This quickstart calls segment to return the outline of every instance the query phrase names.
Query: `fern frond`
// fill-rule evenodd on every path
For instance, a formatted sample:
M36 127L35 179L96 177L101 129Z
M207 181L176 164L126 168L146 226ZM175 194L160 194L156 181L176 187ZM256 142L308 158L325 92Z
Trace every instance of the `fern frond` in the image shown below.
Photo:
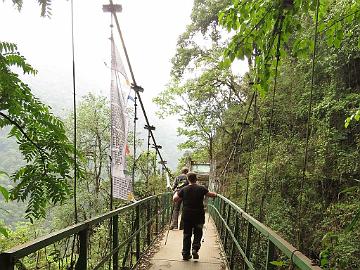
M51 2L53 1L49 0L38 0L38 3L41 8L41 16L43 17L47 16L45 17L50 17L51 15Z
M25 74L31 74L35 75L37 74L37 70L34 69L31 65L27 63L25 58L23 56L14 54L10 54L12 55L6 55L5 58L9 66L14 66L14 65L22 69Z
M17 53L17 45L13 43L7 42L1 42L0 40L0 53Z
M19 12L22 8L23 4L23 0L12 0L12 1L14 5L18 10Z
M41 9L41 16L44 17L50 17L52 13L51 12L51 8L52 0L37 0L38 3ZM21 11L21 10L23 6L23 0L12 0L13 5L19 10L17 11ZM6 0L2 0L4 1Z

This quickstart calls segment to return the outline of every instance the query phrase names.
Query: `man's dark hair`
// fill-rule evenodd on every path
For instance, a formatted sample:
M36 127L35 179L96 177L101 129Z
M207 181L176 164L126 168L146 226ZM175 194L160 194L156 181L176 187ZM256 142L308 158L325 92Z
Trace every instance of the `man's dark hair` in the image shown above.
M189 171L190 170L186 167L183 167L181 171L182 174L187 174Z
M194 183L197 181L197 177L195 173L191 172L190 171L187 175L188 179L189 182Z

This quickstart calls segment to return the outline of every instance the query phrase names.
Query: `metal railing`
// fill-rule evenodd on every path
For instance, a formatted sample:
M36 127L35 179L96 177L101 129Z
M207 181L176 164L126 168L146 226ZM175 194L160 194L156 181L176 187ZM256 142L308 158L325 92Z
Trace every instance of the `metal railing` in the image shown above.
M6 251L0 254L0 270L29 269L76 269L81 270L94 269L132 269L137 263L167 223L170 217L171 211L171 193L166 193L149 197L144 199L89 220L68 227Z
M218 231L230 270L239 269L245 270L249 269L253 270L266 269L290 269L313 270L321 270L321 268L312 264L311 260L277 234L272 230L252 217L235 204L225 197L218 195L214 200L210 200L208 205L209 213L212 216Z

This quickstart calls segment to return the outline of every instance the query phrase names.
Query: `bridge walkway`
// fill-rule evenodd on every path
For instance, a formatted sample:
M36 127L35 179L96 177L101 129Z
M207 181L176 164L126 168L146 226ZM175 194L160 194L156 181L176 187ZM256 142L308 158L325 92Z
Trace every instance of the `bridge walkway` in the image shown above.
M199 260L195 260L183 261L181 253L183 230L170 230L166 246L165 243L166 233L161 241L160 248L157 253L153 256L150 262L151 264L150 270L166 270L170 269L177 270L187 269L192 270L227 270L225 262L223 259L217 232L214 222L206 217L206 221L210 221L204 225L204 242L202 242L202 246L199 252L200 258Z

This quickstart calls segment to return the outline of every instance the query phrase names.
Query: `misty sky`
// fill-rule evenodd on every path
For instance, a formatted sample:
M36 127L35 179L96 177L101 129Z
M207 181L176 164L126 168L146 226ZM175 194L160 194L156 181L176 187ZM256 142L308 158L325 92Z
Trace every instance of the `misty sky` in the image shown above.
M24 6L20 13L14 8L10 0L0 1L0 22L1 26L0 40L17 43L20 53L40 72L36 77L26 76L22 78L29 83L35 94L52 107L57 114L63 115L71 109L72 103L72 73L70 1L60 0L52 2L52 15L50 19L40 17L40 8L35 0L24 1ZM193 0L174 1L166 0L146 1L128 0L126 1L113 1L123 5L123 12L118 15L137 83L145 89L142 96L149 115L150 123L158 127L155 134L160 132L163 137L176 137L176 118L163 120L159 120L154 113L157 109L151 102L152 98L162 91L169 80L170 60L175 53L177 37L184 31L186 26L190 21L190 16ZM90 92L109 96L110 78L110 71L103 62L110 64L110 14L102 12L102 4L107 4L107 1L74 0L76 78L78 98ZM172 143L168 145L158 139L158 144L167 145L162 152L165 159L168 153L178 152L176 145ZM177 160L169 160L170 167L175 169Z

